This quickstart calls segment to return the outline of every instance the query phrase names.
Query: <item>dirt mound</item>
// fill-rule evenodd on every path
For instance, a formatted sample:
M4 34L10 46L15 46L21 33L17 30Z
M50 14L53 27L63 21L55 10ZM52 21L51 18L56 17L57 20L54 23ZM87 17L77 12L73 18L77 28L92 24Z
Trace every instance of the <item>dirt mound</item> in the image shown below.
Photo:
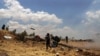
M16 36L12 33L10 31L4 30L0 30L0 39L4 39L4 36L9 36L13 38L11 39L15 39Z

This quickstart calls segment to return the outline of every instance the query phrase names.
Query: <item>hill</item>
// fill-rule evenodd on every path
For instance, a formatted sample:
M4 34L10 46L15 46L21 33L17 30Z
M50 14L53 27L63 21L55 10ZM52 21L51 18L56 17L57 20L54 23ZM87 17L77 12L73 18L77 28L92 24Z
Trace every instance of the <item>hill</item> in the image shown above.
M11 39L15 39L16 36L11 32L6 30L0 30L0 39L4 39L4 36L9 36L13 38Z
M54 48L49 48L47 51L45 45L45 41L39 41L41 42L33 41L29 41L25 42L25 43L21 41L13 40L15 36L16 37L15 35L8 31L4 30L0 30L0 56L58 56L56 55L61 56L100 56L100 50L89 49L81 48L80 48L77 46L73 47L75 46L69 46L69 45L65 43L61 43L60 41L60 45L59 43L58 47ZM12 37L13 39L11 40L2 38L6 35L8 35ZM71 45L75 45L75 43L71 42ZM83 43L79 43L77 41L77 44L79 44L79 45ZM63 40L62 42L64 42Z

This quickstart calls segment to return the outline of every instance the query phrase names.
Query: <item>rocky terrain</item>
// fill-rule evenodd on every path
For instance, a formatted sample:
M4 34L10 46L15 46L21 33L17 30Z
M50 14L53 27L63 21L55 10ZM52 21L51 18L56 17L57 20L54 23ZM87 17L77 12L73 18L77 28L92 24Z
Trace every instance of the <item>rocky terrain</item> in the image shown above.
M90 49L86 48L82 48L84 47L86 43L84 42L85 43L81 42L82 43L78 42L70 42L68 43L69 44L65 43L65 41L61 41L59 45L57 46L59 47L54 48L50 48L47 50L46 51L45 45L45 41L39 41L41 42L33 41L28 41L25 43L21 41L19 41L12 39L14 40L5 39L0 39L0 56L100 56L100 49L98 49L100 48L96 49L88 48ZM5 31L0 31L0 38L1 38L5 35L8 34L9 36L16 37L14 35L9 32Z

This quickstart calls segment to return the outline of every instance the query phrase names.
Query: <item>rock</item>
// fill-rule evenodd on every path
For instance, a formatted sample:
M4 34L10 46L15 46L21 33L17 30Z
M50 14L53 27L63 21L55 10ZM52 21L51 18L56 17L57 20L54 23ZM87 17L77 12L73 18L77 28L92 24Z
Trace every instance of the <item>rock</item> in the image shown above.
M66 55L66 52L64 52L63 55Z
M60 49L61 51L65 51L63 50L66 48L62 47Z
M54 49L50 52L55 53L56 53L56 51Z
M5 34L4 38L7 39L12 39L12 37L10 36L6 36Z
M83 52L83 50L81 49L76 49L76 52Z
M56 53L56 56L59 56L59 53Z

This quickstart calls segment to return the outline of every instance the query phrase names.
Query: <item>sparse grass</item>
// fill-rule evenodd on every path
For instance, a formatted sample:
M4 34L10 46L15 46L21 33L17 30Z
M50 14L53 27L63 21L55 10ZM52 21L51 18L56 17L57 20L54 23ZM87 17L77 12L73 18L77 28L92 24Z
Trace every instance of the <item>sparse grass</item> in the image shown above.
M79 53L81 52L76 52L76 49L74 48L70 48L59 45L57 46L59 47L53 48L48 48L50 49L46 51L45 45L45 41L40 42L34 41L28 41L25 43L15 40L7 40L3 39L3 40L0 39L0 53L7 54L10 56L56 56L56 53L59 53L59 56L94 56L92 55L97 56L95 55L100 56L100 50L96 51L98 50L88 49L83 49L83 52ZM85 46L86 45L86 41L85 43L83 42L69 42L68 44L64 41L59 42L66 45L70 45L78 47ZM4 30L0 30L0 38L4 36L4 35L8 34L13 37L15 36L9 32Z

